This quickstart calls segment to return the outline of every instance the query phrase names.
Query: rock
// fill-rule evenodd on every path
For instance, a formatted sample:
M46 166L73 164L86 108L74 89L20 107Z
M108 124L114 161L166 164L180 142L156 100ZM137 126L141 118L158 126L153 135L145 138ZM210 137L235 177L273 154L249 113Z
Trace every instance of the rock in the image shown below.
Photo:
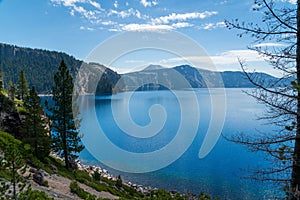
M26 164L30 166L32 166L32 162L31 159L27 158L25 161L25 165Z
M22 133L20 132L20 128L22 124L22 120L16 108L15 107L14 102L12 101L7 97L0 93L0 130L7 132L15 136L15 138L20 139L22 139Z
M144 193L144 189L142 187L138 187L137 190L139 192Z
M69 162L70 168L75 170L76 169L78 168L77 162L73 159L70 159Z
M51 164L50 163L50 167L49 165L50 169L54 172L52 173L58 174L58 169L55 165Z
M33 181L34 181L40 185L44 185L44 181L45 183L44 179L44 175L43 171L37 170L33 175Z
M31 167L29 170L29 172L34 173L36 173L38 170L34 168Z

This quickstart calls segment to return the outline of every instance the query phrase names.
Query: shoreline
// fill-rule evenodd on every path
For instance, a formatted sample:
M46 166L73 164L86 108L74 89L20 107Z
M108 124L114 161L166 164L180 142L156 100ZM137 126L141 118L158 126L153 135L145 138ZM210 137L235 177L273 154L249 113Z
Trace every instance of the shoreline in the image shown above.
M109 180L116 181L118 180L118 176L117 176L110 174L108 170L100 167L100 166L91 165L81 164L83 163L79 160L76 161L78 169L79 170L83 170L89 173L90 176L94 176L92 175L96 172L98 172L102 178L105 178ZM148 195L152 192L150 191L156 191L159 189L155 187L153 188L150 186L144 186L140 184L132 183L131 181L125 180L121 178L123 184L134 189L139 192L143 193L144 195Z
M103 168L99 166L83 164L81 160L77 159L75 161L77 169L80 170L85 171L92 177L95 172L98 172L100 176L100 177L105 178L109 180L116 181L118 180L118 176L120 176L121 175L115 176L109 173L109 170ZM152 188L151 186L144 186L140 184L132 183L132 182L121 178L123 184L136 190L137 191L142 193L147 196L150 195L151 191L156 191L160 189L156 187ZM51 153L50 155L62 161L64 161L63 159L54 153ZM171 190L167 192L171 193L169 194L176 193L178 192L175 190Z

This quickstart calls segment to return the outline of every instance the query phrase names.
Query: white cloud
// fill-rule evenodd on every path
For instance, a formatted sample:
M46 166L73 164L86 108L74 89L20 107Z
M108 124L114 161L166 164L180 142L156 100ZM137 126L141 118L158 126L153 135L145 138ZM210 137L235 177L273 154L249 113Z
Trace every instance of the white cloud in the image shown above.
M88 4L99 10L103 11L100 4L97 2L90 0L51 0L51 2L55 5L62 5L71 9L70 11L70 15L74 16L76 12L82 15L86 18L92 20L97 18L96 16L98 12L95 10L86 10L83 6L84 4ZM80 4L82 5L77 5Z
M205 11L203 12L196 12L180 14L174 13L170 14L166 16L162 16L157 18L152 19L152 22L156 24L167 24L171 21L185 21L189 19L203 19L213 15L215 15L219 13L215 11Z
M102 10L101 6L98 2L92 1L91 0L88 2L96 8L100 10Z
M132 16L134 16L140 19L143 18L143 17L140 12L141 11L131 8L130 9L121 11L114 10L110 10L108 14L107 15L109 16L113 15L117 15L118 17L125 18Z
M83 6L78 6L74 5L72 9L73 11L74 9L73 13L74 15L74 11L78 12L79 13L85 17L85 18L90 19L96 19L96 12L92 11L89 11L82 7Z
M114 5L115 8L118 8L118 2L119 1L115 0L113 5Z
M216 65L231 64L237 63L238 58L239 58L246 61L247 62L260 62L265 61L264 57L260 55L255 51L251 50L231 50L221 53L220 55L210 56L210 57Z
M277 43L261 43L259 44L254 45L251 47L280 47L287 46L285 44Z
M106 26L118 24L116 22L112 21L108 20L110 21L105 21L101 22L101 24Z
M80 30L94 31L96 29L89 27L80 26Z
M297 4L297 0L280 0L283 2L287 2L293 4Z
M136 10L136 17L140 19L142 18L142 16L140 12L141 11Z
M69 9L70 15L74 16L78 15L88 20L93 26L98 25L99 30L100 28L110 31L152 31L173 30L183 28L196 26L189 20L198 19L203 19L213 15L219 14L215 11L194 12L178 14L179 13L172 13L168 15L155 18L151 18L151 17L142 13L138 10L134 8L130 8L123 10L118 9L120 6L120 1L116 0L112 1L113 4L111 5L112 9L104 10L98 1L94 0L49 0L55 5L61 5L66 7ZM148 7L157 5L157 0L139 0L143 6ZM212 29L220 26L224 24L218 23L215 24L211 23L212 24L207 24L201 29ZM128 6L129 4L128 2L124 3ZM120 20L114 18L120 18Z
M175 23L171 25L172 27L177 28L182 28L194 26L192 24L185 22L177 22L179 23Z
M69 7L73 6L77 3L84 3L87 1L85 0L51 0L52 3L60 5L61 4L67 7Z
M240 58L246 61L247 62L260 62L265 61L263 57L259 55L256 51L250 50L231 50L222 53L218 55L210 56L200 56L180 57L176 57L168 59L162 60L159 62L162 63L167 64L179 62L184 62L188 61L196 63L206 63L212 61L216 65L226 65L237 64L238 62L238 58Z
M161 32L173 30L175 29L189 27L194 25L184 22L178 22L180 23L175 23L170 25L162 24L138 24L134 23L130 24L120 24L119 27L119 31L123 30L124 31L137 31L142 32L146 31L153 32Z
M102 10L101 6L98 2L90 0L51 0L51 2L57 5L63 5L67 7L72 7L79 3L84 4L89 4L96 8L100 10Z
M158 4L157 1L150 1L144 0L140 0L140 3L145 7L149 7L154 6Z
M228 3L228 0L225 0L218 3L221 5L223 5Z
M107 30L110 32L120 32L120 30L116 28L111 28Z
M124 31L141 31L139 32L148 31L152 32L163 31L168 31L173 29L173 27L168 25L161 25L145 24L127 24L125 25L121 25L121 29Z
M124 4L127 6L129 6L129 3L127 2Z
M74 16L75 15L75 11L73 10L71 10L70 13L71 16Z
M219 22L215 23L209 23L205 24L200 28L206 30L210 30L218 28L225 27L225 25L226 27L225 22Z

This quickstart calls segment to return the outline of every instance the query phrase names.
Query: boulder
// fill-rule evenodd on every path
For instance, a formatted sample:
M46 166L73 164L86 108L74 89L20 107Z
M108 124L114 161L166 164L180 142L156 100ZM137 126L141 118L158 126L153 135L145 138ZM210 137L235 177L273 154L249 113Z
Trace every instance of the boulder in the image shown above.
M40 185L44 185L45 180L44 179L44 175L43 171L39 170L37 170L33 175L33 181L34 181Z

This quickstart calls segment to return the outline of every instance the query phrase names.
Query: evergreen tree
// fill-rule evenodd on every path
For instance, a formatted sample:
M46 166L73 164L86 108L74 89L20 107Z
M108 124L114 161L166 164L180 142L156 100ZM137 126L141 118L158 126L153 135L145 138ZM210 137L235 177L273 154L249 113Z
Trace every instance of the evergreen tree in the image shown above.
M40 98L36 92L35 88L33 86L28 97L26 101L25 102L25 106L28 111L28 113L25 119L25 132L24 142L30 144L33 150L33 154L40 159L42 159L50 154L50 147L51 139L49 135L48 136L46 116L44 115L44 111L40 104Z
M72 104L73 82L72 77L64 61L62 60L58 70L54 77L54 82L55 84L52 91L53 97L54 106L50 109L52 113L52 118L53 122L52 127L53 134L52 139L53 150L65 159L65 166L68 170L70 167L70 162L78 157L77 154L82 151L84 147L81 143L81 136L75 126L75 123L79 124L80 120L79 121L77 117L77 113L72 113Z
M2 157L1 155L0 160L0 171L3 172L7 172L8 176L6 179L10 182L6 182L2 180L0 182L0 197L6 197L7 192L8 193L12 193L12 195L13 199L17 199L17 188L20 192L25 186L25 184L21 184L22 180L22 179L18 172L19 169L24 166L24 158L22 154L22 151L26 151L27 147L22 145L21 141L17 140L11 135L7 133L3 132L0 131L0 154L4 156ZM12 186L12 190L11 192L10 185Z
M11 80L10 80L8 84L9 88L8 92L10 100L13 101L14 101L15 96L16 92L16 88Z
M24 101L28 95L29 91L28 83L24 72L25 71L21 70L18 81L17 86L17 92L16 94L19 99Z
M1 70L0 71L0 91L4 88L3 85L3 74Z

